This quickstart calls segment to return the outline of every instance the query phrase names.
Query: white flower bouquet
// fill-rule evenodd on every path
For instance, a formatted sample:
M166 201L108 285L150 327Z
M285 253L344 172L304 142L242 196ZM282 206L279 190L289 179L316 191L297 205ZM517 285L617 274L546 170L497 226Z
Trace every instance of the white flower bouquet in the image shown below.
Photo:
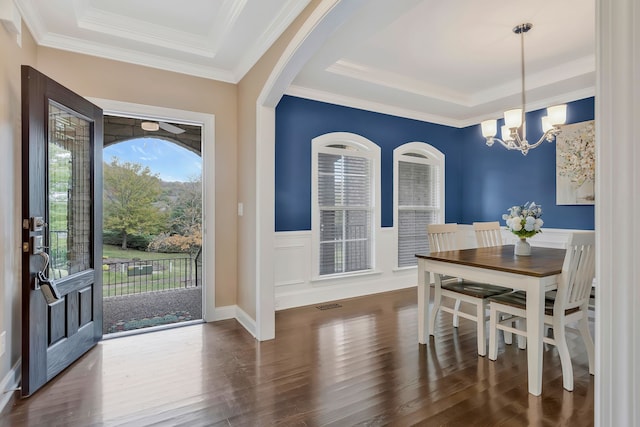
M532 237L537 233L541 232L541 228L544 222L541 218L542 214L542 209L540 205L536 205L535 202L528 202L521 206L514 206L508 209L509 213L503 215L503 217L509 230L520 238L527 238Z

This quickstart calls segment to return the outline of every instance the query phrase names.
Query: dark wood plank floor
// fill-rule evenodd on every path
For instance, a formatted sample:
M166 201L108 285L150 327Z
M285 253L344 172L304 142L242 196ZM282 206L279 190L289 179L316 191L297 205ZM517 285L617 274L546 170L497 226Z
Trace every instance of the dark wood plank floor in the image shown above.
M560 365L555 348L545 346L542 397L528 395L526 352L501 343L497 362L477 356L474 324L462 319L458 331L451 327L451 317L444 313L439 316L437 339L422 347L417 340L416 289L410 290L340 301L341 307L324 310L306 307L278 312L276 318L276 340L258 343L233 320L187 327L104 341L31 398L14 401L0 416L0 425L21 426L345 426L363 425L490 426L587 426L593 424L594 379L589 373L583 343L577 337L571 344L575 377L575 391L563 391Z

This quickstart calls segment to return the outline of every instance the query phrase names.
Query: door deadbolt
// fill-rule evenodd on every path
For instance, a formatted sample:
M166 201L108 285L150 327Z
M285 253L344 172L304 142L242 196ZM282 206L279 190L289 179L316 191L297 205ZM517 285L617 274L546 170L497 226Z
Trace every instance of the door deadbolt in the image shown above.
M41 231L42 231L43 228L47 226L46 222L44 221L43 217L31 217L29 223L30 221L30 230L34 232Z
M39 235L41 236L31 236L30 241L31 239L31 253L34 255L42 253L44 248L43 243L43 236Z

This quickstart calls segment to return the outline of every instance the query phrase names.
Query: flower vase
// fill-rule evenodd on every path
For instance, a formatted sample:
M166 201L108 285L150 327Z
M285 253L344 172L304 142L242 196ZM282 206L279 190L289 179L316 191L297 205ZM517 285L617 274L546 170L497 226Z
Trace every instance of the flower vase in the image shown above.
M519 256L530 256L531 254L531 247L529 243L527 242L526 238L521 238L515 243L514 255Z

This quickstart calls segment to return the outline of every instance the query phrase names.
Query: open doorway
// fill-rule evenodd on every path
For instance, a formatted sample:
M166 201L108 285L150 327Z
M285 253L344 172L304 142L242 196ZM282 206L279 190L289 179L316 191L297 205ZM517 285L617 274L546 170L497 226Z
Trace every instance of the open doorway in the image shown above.
M104 168L103 183L104 223L102 273L103 277L103 290L104 334L108 335L195 322L203 319L202 262L203 248L202 227L203 198L202 175L202 126L198 125L104 114Z

